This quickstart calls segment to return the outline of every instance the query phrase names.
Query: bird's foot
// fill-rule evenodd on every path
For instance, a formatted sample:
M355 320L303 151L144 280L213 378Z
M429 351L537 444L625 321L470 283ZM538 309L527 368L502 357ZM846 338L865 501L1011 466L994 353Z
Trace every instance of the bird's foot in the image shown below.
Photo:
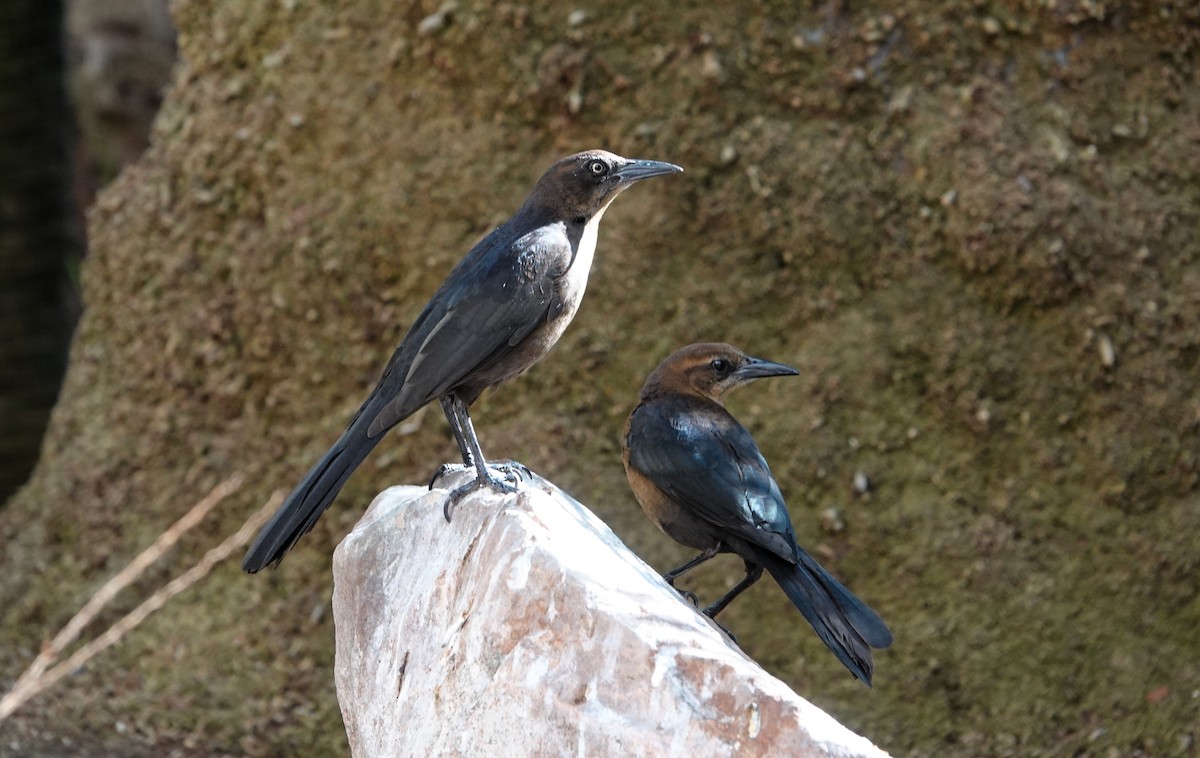
M698 597L694 592L676 587L672 578L665 576L663 577L667 584L673 589L685 600L695 607L699 608L699 601Z
M714 611L712 606L701 611L706 616L728 637L730 641L737 645L738 641L736 635L727 627L715 619L716 611Z
M483 477L478 474L473 480L456 488L450 492L444 505L443 514L446 521L450 523L452 509L463 497L485 487L502 494L513 494L519 491L521 482L532 481L532 474L525 465L512 461L505 461L492 464L487 464L485 468L486 473ZM492 471L498 471L503 478L495 476Z
M502 473L505 479L511 481L519 487L522 484L528 484L534 482L534 477L530 469L522 463L512 460L504 460L489 465L489 468L496 470Z

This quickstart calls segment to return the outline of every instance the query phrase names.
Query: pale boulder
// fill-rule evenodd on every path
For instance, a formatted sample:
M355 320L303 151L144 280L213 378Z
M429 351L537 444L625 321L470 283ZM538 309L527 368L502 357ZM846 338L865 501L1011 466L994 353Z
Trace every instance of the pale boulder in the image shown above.
M442 517L447 490L408 486L392 487L381 494L335 552L336 687L354 756L466 756L882 756L886 754L796 694L752 661L671 589L586 508L547 481L537 478L513 496L480 491L459 502L448 525ZM438 484L449 488L467 480L465 471L454 471Z

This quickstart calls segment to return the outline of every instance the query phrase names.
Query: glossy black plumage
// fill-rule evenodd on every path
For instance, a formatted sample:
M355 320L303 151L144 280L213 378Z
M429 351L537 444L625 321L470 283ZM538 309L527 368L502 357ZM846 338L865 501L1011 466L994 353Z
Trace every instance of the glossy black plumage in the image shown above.
M891 632L881 618L798 546L785 502L767 463L749 432L721 405L723 393L757 377L796 374L795 369L748 356L730 345L712 343L688 346L667 358L646 381L639 404L629 416L623 438L623 458L630 484L645 512L668 536L703 553L665 576L672 583L684 572L719 553L732 552L745 559L747 576L740 584L704 611L713 617L767 569L823 641L855 676L870 684L873 668L871 648L885 648L893 642Z
M557 161L542 177L515 215L471 249L432 297L390 359L378 383L336 443L307 474L259 534L242 563L248 573L279 562L296 541L309 530L387 430L435 398L441 402L465 463L476 468L477 478L469 487L488 486L508 492L512 487L489 472L466 409L484 391L524 372L553 346L577 310L585 288L595 246L598 223L609 203L624 189L641 179L682 170L672 164L628 159L595 149Z

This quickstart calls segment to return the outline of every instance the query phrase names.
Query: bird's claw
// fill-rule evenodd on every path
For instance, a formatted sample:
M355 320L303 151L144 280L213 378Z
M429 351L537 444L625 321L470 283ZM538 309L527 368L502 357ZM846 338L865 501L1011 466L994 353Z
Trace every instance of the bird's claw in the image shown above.
M522 482L532 481L532 472L522 464L512 461L505 461L495 464L486 464L487 474L482 477L477 474L471 481L452 490L449 494L443 508L443 514L446 521L450 523L452 509L463 497L479 489L486 487L502 494L514 494L518 492ZM498 478L492 474L493 469L499 471L504 478ZM515 482L510 484L509 479ZM435 478L441 474L435 474Z
M433 490L436 483L451 470L454 468L453 464L444 463L434 472L428 483L428 490Z
M716 620L715 615L720 609L714 610L714 606L710 606L700 611L707 617L736 645L738 642L736 635L726 626Z
M663 576L664 581L684 599L697 608L699 608L699 601L698 597L694 592L676 587L674 583L675 577L668 575Z
M714 621L719 629L723 632L734 645L739 645L738 639L734 633L727 627L719 623Z
M512 460L504 460L488 466L503 473L506 480L512 481L515 485L519 486L524 483L533 483L533 475L530 469L522 463Z

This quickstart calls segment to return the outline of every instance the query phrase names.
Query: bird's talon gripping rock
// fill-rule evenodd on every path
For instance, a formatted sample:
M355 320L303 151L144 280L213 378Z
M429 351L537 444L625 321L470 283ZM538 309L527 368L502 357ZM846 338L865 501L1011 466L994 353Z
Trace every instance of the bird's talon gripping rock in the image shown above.
M438 467L430 479L428 485L428 490L433 490L437 481L446 475L453 467L451 464L445 463Z
M505 479L512 482L519 487L522 483L531 483L533 480L533 475L529 468L520 462L509 460L498 463L493 467L503 473Z

